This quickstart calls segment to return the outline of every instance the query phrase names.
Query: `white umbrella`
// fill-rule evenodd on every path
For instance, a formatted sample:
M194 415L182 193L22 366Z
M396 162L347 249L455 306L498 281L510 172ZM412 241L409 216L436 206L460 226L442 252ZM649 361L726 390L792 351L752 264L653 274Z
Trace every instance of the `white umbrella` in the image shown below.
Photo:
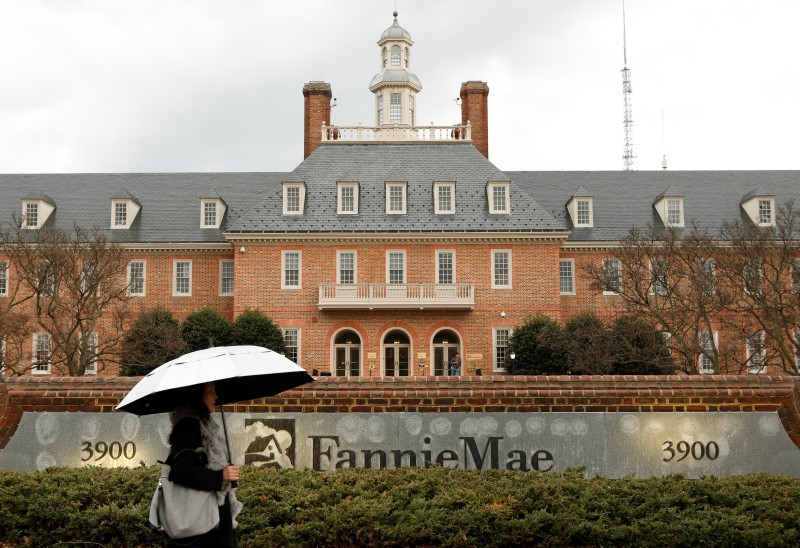
M230 346L226 347L214 347L185 354L158 367L141 379L115 409L142 415L168 412L186 401L196 393L192 388L210 382L215 382L219 405L271 396L314 380L304 369L282 355L266 348L255 346Z

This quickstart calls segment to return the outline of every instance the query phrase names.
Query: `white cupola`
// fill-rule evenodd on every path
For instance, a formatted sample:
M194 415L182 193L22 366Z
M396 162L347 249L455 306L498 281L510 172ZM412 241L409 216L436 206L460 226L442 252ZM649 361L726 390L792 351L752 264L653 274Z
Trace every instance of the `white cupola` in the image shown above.
M377 43L380 51L380 72L373 78L369 88L375 97L376 126L389 125L415 125L416 95L422 88L420 81L410 70L410 50L413 44L409 33L399 25L397 18L398 14L395 10L393 24L381 36Z

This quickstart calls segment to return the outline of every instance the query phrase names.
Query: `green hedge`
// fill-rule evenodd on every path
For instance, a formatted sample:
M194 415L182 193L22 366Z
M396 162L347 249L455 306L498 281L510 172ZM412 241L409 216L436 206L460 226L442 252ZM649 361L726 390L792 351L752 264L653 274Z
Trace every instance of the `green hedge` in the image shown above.
M580 470L543 474L492 471L470 472L441 469L345 470L327 475L307 470L274 471L243 467L239 496L246 506L240 516L240 540L244 546L496 546L523 545L562 546L607 545L686 546L783 546L800 544L800 513L796 508L800 495L800 479L759 475L689 480L679 476L649 479L585 479ZM135 469L53 469L38 473L0 472L0 546L50 546L60 543L93 542L110 547L158 545L160 540L146 528L146 513L159 471L154 466Z

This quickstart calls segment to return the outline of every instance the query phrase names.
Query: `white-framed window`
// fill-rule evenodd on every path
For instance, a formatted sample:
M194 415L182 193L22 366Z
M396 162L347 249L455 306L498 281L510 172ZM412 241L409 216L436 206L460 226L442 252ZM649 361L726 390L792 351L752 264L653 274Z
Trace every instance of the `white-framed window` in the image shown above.
M591 208L592 202L587 199L578 199L576 202L576 226L592 226L592 215Z
M302 251L282 251L282 289L302 289Z
M699 370L701 374L711 374L715 373L713 360L709 356L714 355L714 347L716 347L718 343L718 331L714 330L713 332L703 331L698 334L700 347L704 352L700 353L698 361Z
M31 229L39 228L39 202L23 202L23 211L24 227Z
M217 212L217 206L216 202L211 201L207 201L202 203L203 209L203 220L202 227L211 227L216 226Z
M748 366L748 372L751 374L763 374L767 372L766 361L765 337L763 331L753 333L749 333L746 337L746 355Z
M128 264L128 295L132 297L141 297L146 295L146 261L142 259L138 259L136 260L130 260Z
M202 229L211 228L218 228L220 227L227 208L227 206L221 198L201 198L200 203L200 226Z
M33 348L32 374L49 374L51 370L51 357L52 339L49 333L34 333L33 338Z
M393 182L391 183L386 183L386 214L406 214L407 208L407 183Z
M339 250L337 253L337 284L353 284L357 283L357 252L353 250Z
M436 182L434 185L434 196L435 214L451 214L455 213L455 183L451 182Z
M123 227L127 226L127 202L113 202L114 210L114 216L113 223L114 227Z
M386 68L388 63L388 50L385 46L382 50L382 64L383 68Z
M512 263L511 250L492 250L491 254L492 262L492 289L510 289L512 286Z
M406 284L406 254L405 250L386 250L387 284Z
M437 284L451 284L455 283L455 250L436 250L436 262Z
M87 365L85 371L86 375L97 375L97 366L98 358L97 360L98 342L98 332L92 332L89 336L87 343L87 350L91 355L92 357L90 361Z
M622 276L621 269L621 263L619 259L613 258L603 258L603 265L604 285L603 294L606 295L616 295L620 293L621 287L621 280Z
M378 95L376 100L377 100L377 114L378 126L383 125L384 101L383 95Z
M4 260L0 260L0 297L4 297L8 295L8 282L9 262Z
M37 265L37 286L36 291L41 296L48 297L53 295L55 288L55 275L52 270L52 266L49 261L40 261Z
M300 361L301 359L301 328L284 328L282 330L284 339L285 351L285 357L298 365L301 365Z
M493 370L497 372L504 371L505 369L505 360L508 349L509 341L513 331L511 327L493 327Z
M669 261L665 258L650 258L650 293L657 296L666 296L669 292Z
M401 62L401 49L398 45L394 45L391 49L391 66L400 66Z
M401 99L402 97L400 93L390 93L390 114L389 112L390 120L390 124L400 124L402 121L402 106Z
M359 213L359 187L358 183L350 182L340 182L336 184L338 188L337 199L337 214L345 214L354 215Z
M192 261L184 259L175 259L173 262L173 296L191 296L192 292Z
M774 205L772 199L758 199L758 224L761 226L772 226L774 223L774 213L773 215Z
M234 260L220 260L220 268L219 273L220 279L219 294L222 296L232 296L234 293Z
M408 95L408 101L409 125L415 125L415 95Z
M668 198L666 201L666 217L667 219L666 224L669 226L674 226L678 227L683 226L683 222L682 199L678 198Z
M716 293L716 268L715 261L710 258L699 258L697 261L698 285L701 292L707 295L712 295Z
M791 276L792 292L796 294L800 294L800 259L793 259L791 265Z
M575 295L575 281L574 277L575 267L575 263L574 259L561 259L559 262L559 272L560 294L565 295Z
M487 186L487 192L489 212L492 214L506 214L510 213L509 184L508 182L490 182Z
M743 265L742 277L743 281L743 287L745 295L757 295L762 289L762 283L763 273L761 264L758 259L746 259Z
M283 183L283 215L302 215L304 211L305 193L306 189L304 183Z

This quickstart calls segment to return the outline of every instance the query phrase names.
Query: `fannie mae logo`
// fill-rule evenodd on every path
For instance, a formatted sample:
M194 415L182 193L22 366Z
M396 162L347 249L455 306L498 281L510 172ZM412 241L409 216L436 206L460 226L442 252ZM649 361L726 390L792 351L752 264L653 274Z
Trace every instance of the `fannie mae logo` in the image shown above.
M245 419L245 433L250 441L245 453L245 464L257 467L286 469L295 467L295 419Z

